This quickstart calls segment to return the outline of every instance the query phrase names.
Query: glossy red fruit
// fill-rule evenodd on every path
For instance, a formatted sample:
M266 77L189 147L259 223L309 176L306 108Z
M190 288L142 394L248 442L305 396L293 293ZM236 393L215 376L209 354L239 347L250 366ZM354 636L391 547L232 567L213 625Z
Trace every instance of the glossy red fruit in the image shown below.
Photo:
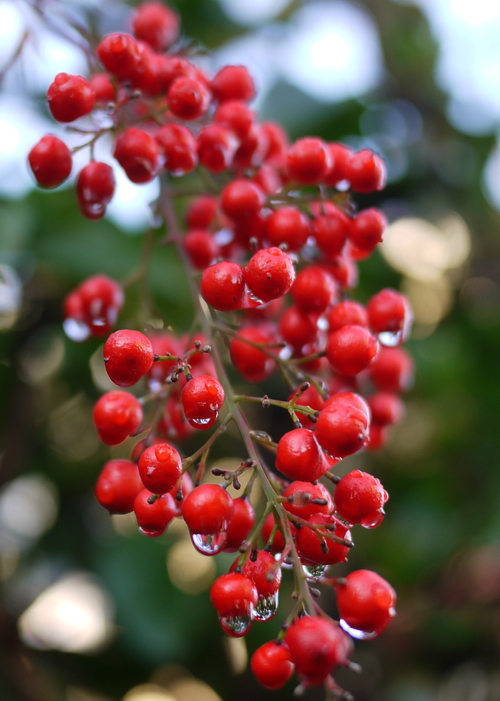
M119 135L115 143L114 156L124 170L128 178L134 183L139 184L149 182L156 176L159 164L159 147L154 138L144 131L136 127L130 127Z
M183 175L192 171L196 166L198 162L197 149L197 143L196 139L188 128L184 126L176 124L166 124L159 129L155 134L155 138L160 147L165 159L164 168L175 176Z
M340 182L347 179L346 169L352 155L352 149L339 143L328 143L328 148L332 158L332 166L325 179L324 182L328 187L335 187Z
M57 121L65 123L71 122L91 112L95 103L95 94L92 88L86 79L81 76L68 75L67 73L58 73L49 88L47 94L47 98L49 109L52 115Z
M210 103L211 96L209 91L203 83L195 78L185 77L178 77L171 85L168 91L167 98L171 112L178 118L189 121L199 119L206 111Z
M240 637L246 634L251 626L253 609L257 602L258 598L257 590L251 580L239 573L229 573L217 578L211 588L210 597L212 604L218 613L223 630L232 637Z
M188 472L184 472L180 481L171 489L169 493L174 500L176 508L176 516L182 519L182 505L185 498L192 492L194 487L193 482Z
M314 317L308 314L304 314L293 306L285 310L279 321L279 328L281 335L285 341L295 349L301 349L304 345L314 343L318 334L318 329L316 321Z
M345 166L345 175L347 180L349 180L352 190L362 193L367 193L381 190L385 186L386 176L386 171L384 162L381 157L367 148L353 154Z
M306 519L315 514L320 513L328 515L332 513L333 509L333 504L330 493L321 483L315 485L307 481L294 481L284 490L283 495L287 499L291 498L291 501L284 502L284 507L288 512L300 517ZM326 504L317 504L312 500L324 500Z
M336 331L346 325L368 327L368 315L364 306L352 300L345 300L332 307L327 316L330 332Z
M346 664L347 652L350 652L350 645L346 640L347 636L334 622L318 616L305 616L295 620L288 629L285 636L285 642L289 647L291 656L296 668L296 673L310 684L321 684L336 666Z
M287 644L281 641L269 641L257 649L254 653L251 659L251 669L258 682L266 688L274 690L283 686L293 674L295 667Z
M40 186L48 188L56 187L66 180L70 175L72 167L72 157L71 152L65 144L61 140L50 134L43 137L31 150L28 156L29 164L37 182Z
M124 295L122 287L119 283L104 275L96 275L85 280L71 295L67 297L64 306L65 318L70 318L86 326L91 335L97 337L108 335L115 323L124 302ZM70 298L75 293L78 297L79 302L76 313Z
M332 540L326 536L318 537L317 532L306 526L301 527L296 537L296 544L299 556L304 564L313 564L330 565L345 562L349 553L350 548ZM326 534L330 533L349 542L352 542L350 532L345 524L333 515L315 514L307 519L307 522L313 525L321 527L321 530ZM329 529L335 527L333 531Z
M385 335L389 334L388 342L384 345L398 345L403 342L409 333L412 319L411 310L407 298L395 290L387 288L379 292L370 299L367 305L367 310L370 328L376 334L382 334L381 341L383 344Z
M255 88L253 80L245 66L235 66L229 65L223 67L215 76L211 83L211 88L215 98L220 102L231 100L239 100L248 101L252 100L255 95Z
M330 305L333 302L336 295L336 285L332 276L325 270L319 266L309 265L299 272L291 289L291 296L297 308L304 313L322 314Z
M209 231L198 229L194 229L187 232L182 241L182 245L187 254L190 261L194 268L199 270L203 270L208 267L213 260L219 255L220 249L213 236Z
M148 490L144 488L137 496L134 502L134 510L138 525L142 533L150 537L157 537L161 535L176 515L176 507L175 502L170 494L164 494L157 498L151 504L148 500L155 496Z
M370 426L370 433L368 442L366 446L368 451L377 451L385 446L390 437L390 426L383 426L374 422L372 422Z
M371 418L371 412L367 401L360 395L347 390L340 390L342 391L337 391L333 394L325 401L324 406L327 407L339 404L347 404L352 406L361 411L369 421Z
M305 482L313 482L319 479L329 470L329 464L320 446L316 440L313 431L305 428L291 430L279 439L276 460L276 468L287 477L292 480L299 480Z
M379 348L378 342L366 328L360 326L346 325L329 334L325 350L328 361L336 371L344 375L354 376L368 367L377 355Z
M214 223L217 215L218 207L217 199L211 195L202 195L195 198L190 204L186 213L186 223L189 229L209 229Z
M383 348L369 369L369 375L372 382L378 390L397 393L404 392L412 387L414 375L414 365L413 360L409 354L401 348Z
M250 533L253 527L255 519L254 511L249 499L243 497L232 500L234 509L233 515L228 524L226 530L226 542L224 547L224 551L229 553L237 551Z
M353 525L359 524L367 528L372 528L377 526L382 522L384 515L383 507L389 496L378 479L371 475L360 470L356 470L343 477L337 485L333 496L336 511L344 520Z
M77 196L81 210L84 215L90 214L92 219L101 218L105 213L107 204L111 201L115 190L115 180L113 170L109 165L101 162L91 161L88 165L83 168L78 177L76 185Z
M313 137L305 137L295 142L289 149L287 163L289 174L292 179L302 184L307 185L317 184L323 181L330 169L332 164L331 156L327 146L321 139Z
M132 22L134 34L137 38L148 43L156 52L165 52L177 39L179 34L180 24L179 16L169 7L160 2L152 1L142 3L137 9Z
M104 73L96 73L89 78L89 83L94 92L96 104L107 104L116 100L116 90L108 74Z
M242 308L245 291L245 274L243 268L237 264L229 261L225 261L212 265L204 270L201 280L201 294L206 302L219 311L233 311Z
M97 48L97 54L101 62L107 71L118 79L127 80L135 70L140 58L139 50L137 42L129 35L122 33L113 33L104 37Z
M233 181L223 189L221 196L221 206L223 211L231 218L237 220L241 220L256 214L260 211L265 202L265 195L259 186L254 182L247 180L238 179Z
M214 535L226 530L234 512L234 506L232 498L222 487L214 484L203 484L193 490L183 501L182 510L184 519L191 533L205 535Z
M270 121L261 123L262 128L268 136L269 141L268 150L264 159L265 163L276 168L282 169L285 165L289 147L289 142L287 134L281 125L275 122Z
M141 406L136 398L127 392L117 390L105 393L97 402L93 411L93 419L100 438L106 445L118 445L137 430L142 422L143 414Z
M104 345L104 360L107 373L111 380L120 387L128 387L134 385L145 374L151 369L154 359L154 355L151 341L143 334L137 331L124 329L111 334Z
M230 130L237 136L240 141L244 140L249 133L255 121L256 117L255 113L247 106L245 102L237 100L228 100L219 105L214 115L213 122Z
M358 280L358 268L357 263L345 255L343 256L334 256L328 263L327 268L331 273L341 288L348 289L356 287Z
M177 338L171 332L161 332L159 333L151 333L149 337L151 342L154 354L160 356L171 355L176 356L183 355ZM165 360L167 361L154 362L148 373L147 379L149 384L153 390L157 391L171 373L174 368L177 364L177 360Z
M266 378L272 373L275 368L275 361L267 355L261 350L244 341L247 340L254 344L266 346L272 342L271 336L258 328L258 327L253 326L244 328L239 331L239 337L232 339L229 345L229 350L232 363L245 380L252 382L259 382Z
M373 250L376 245L382 241L384 232L387 227L387 221L383 213L379 209L371 208L362 211L351 219L348 236L353 245L359 249L369 252Z
M143 452L139 459L138 466L141 479L145 487L151 492L157 495L169 492L174 488L177 482L181 478L182 472L182 461L180 455L173 447L166 443L160 443L149 447Z
M397 394L389 392L378 392L368 397L367 401L371 411L373 423L383 426L393 425L399 423L403 417L405 409L403 401Z
M374 637L383 631L395 615L396 593L391 585L376 573L368 570L358 570L349 574L344 578L342 584L336 582L335 587L337 598L337 605L341 618L353 631L365 633ZM355 637L367 637L358 635Z
M251 168L256 168L262 164L268 147L268 139L267 135L261 128L260 124L254 123L244 138L241 139L233 158L233 168L240 171ZM259 181L254 178L255 183Z
M320 444L332 457L341 458L353 454L365 446L368 440L369 430L369 419L366 413L352 403L339 401L323 408L319 415L316 426L316 438Z
M304 428L311 428L315 426L315 423L308 418L308 414L300 412L300 406L307 406L318 411L322 409L325 403L323 398L315 387L312 384L306 391L301 394L295 402L296 412L299 419L302 423ZM292 392L288 398L289 400L294 396L295 392ZM308 481L314 481L312 478Z
M200 375L189 380L182 391L181 397L181 401L186 418L193 427L203 430L212 419L216 420L219 411L224 401L224 390L222 386L215 378L205 375Z
M143 485L139 475L137 465L130 461L117 459L109 461L105 464L98 478L95 487L95 495L99 503L108 510L110 514L123 514L130 513L133 509L135 497L143 489Z
M245 269L245 280L252 293L259 299L265 302L281 297L289 291L295 279L295 271L291 260L288 255L278 248L273 248L259 250L251 259Z
M255 561L250 557L247 558L241 572L250 579L256 587L258 592L259 598L268 598L276 594L280 587L282 576L281 570L277 565L276 561L271 553L264 550L257 551ZM234 571L239 562L239 557L231 566L230 571Z
M279 192L283 183L277 169L272 166L264 163L255 174L254 180L262 189L267 194L273 194Z
M310 231L310 224L307 216L294 207L284 207L273 212L267 220L266 233L266 238L272 246L279 246L282 244L286 244L288 250L294 251L298 251L306 244Z
M326 255L332 257L340 254L346 242L350 227L350 223L348 218L339 208L332 206L323 214L315 218L312 223L311 233L314 238L319 249Z
M265 544L268 544L269 539L275 526L275 520L272 512L266 519L262 528L261 535L262 539ZM271 546L273 554L282 552L285 547L285 541L280 531L278 530L275 535ZM290 523L290 528L293 537L296 534L297 530L293 523Z
M220 173L226 171L231 165L235 153L238 147L238 141L234 134L225 127L218 124L209 124L201 130L198 136L198 155L200 163L208 170L213 173Z

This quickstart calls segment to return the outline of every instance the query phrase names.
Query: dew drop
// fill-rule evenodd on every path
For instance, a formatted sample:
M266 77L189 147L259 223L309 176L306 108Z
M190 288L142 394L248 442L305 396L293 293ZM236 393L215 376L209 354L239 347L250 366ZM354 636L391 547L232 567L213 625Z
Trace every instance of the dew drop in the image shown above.
M303 570L307 577L312 578L318 578L322 576L325 572L328 566L319 564L315 564L313 565L304 565Z
M250 630L252 623L252 615L247 616L219 617L219 620L222 628L226 633L232 637L242 637Z
M356 639L363 640L371 640L377 636L377 631L367 632L353 628L347 624L344 619L340 619L339 623L342 629L346 632L352 637Z
M221 533L204 535L205 534L191 534L191 538L194 546L199 552L205 555L212 556L220 552L226 544L226 532L219 532Z
M401 345L403 341L403 332L404 331L400 330L396 332L392 332L386 331L378 334L378 339L381 344L387 347L393 347Z
M365 528L370 529L374 528L380 525L384 518L385 514L384 510L382 508L369 514L363 519L360 521L360 525L361 525Z
M213 422L213 416L212 418L196 419L190 419L190 423L194 426L205 426L211 422ZM219 412L215 412L215 418L217 418Z
M64 331L69 339L76 342L80 342L86 340L90 335L90 330L88 326L82 322L76 320L72 318L66 318L63 323L63 327Z
M263 597L259 599L254 609L253 616L254 620L261 622L269 620L276 615L278 607L278 599L279 591L267 598Z
M139 527L139 531L145 535L149 537L153 537L154 538L159 536L162 535L165 530L166 529L158 530L159 531L150 530L144 529L146 528Z

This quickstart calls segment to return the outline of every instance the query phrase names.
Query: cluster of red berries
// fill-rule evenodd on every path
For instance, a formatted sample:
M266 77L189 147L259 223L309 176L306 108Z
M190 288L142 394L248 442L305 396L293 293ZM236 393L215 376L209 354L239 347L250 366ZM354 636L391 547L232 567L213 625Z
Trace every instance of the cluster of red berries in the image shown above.
M172 332L120 330L110 334L103 347L107 376L121 389L107 392L95 403L94 422L103 442L112 446L145 432L131 450L130 460L110 460L96 482L96 498L112 515L134 512L140 529L146 536L160 537L174 517L184 518L196 549L209 557L223 551L238 554L229 572L215 579L210 597L228 636L245 636L254 621L265 621L276 614L283 566L293 565L297 584L296 603L278 638L255 651L250 665L257 679L267 688L280 688L296 670L303 686L324 684L337 697L343 696L331 675L338 665L351 665L352 637L373 637L383 631L395 613L395 590L376 573L360 569L343 578L323 576L328 566L347 561L353 526L373 528L381 524L388 495L378 478L356 469L339 479L330 470L341 460L365 448L378 449L405 411L400 395L412 385L413 360L400 346L410 332L411 312L406 298L394 289L383 289L364 305L348 297L357 282L357 262L367 257L381 241L387 222L379 209L356 210L350 194L380 191L386 179L383 161L377 154L308 136L290 145L285 131L275 123L260 123L248 103L255 95L253 80L243 66L226 66L212 79L174 50L180 27L177 15L159 2L146 2L136 10L133 21L134 37L119 32L105 36L96 52L106 72L86 78L59 73L46 94L53 118L66 124L108 104L113 126L92 131L90 146L107 130L114 134L114 157L133 183L149 182L163 169L166 178L201 171L218 194L196 194L186 205L184 234L169 227L170 240L178 249L190 276L198 270L201 297L194 294L198 324L188 336L176 337ZM117 322L125 294L120 284L100 274L83 282L65 301L65 324L71 337L107 336ZM77 177L77 194L82 213L91 219L102 217L115 189L112 167L92 160ZM54 188L71 174L71 153L59 139L48 134L30 151L29 162L39 184ZM211 470L223 483L202 482L210 448L231 420L239 430L250 455L235 471ZM285 400L237 395L230 384L220 351L221 339L226 343L232 365L246 382L261 383L278 368L289 387ZM294 426L275 443L267 434L251 430L240 406L246 401L281 407L288 412ZM335 588L340 622L331 619L318 607L311 582ZM194 431L210 430L223 410L224 417L202 448L183 458L182 442ZM255 477L261 481L268 503L257 522L250 498ZM240 498L232 499L226 487L241 488L240 477L245 472L252 474ZM261 459L260 448L275 453L274 469ZM146 388L142 394L125 391L139 382ZM159 198L176 196L169 184Z

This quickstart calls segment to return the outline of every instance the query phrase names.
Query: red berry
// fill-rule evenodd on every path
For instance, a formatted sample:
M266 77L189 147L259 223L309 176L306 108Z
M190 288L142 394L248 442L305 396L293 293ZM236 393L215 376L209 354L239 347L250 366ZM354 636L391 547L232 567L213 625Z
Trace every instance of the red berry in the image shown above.
M296 413L302 423L304 428L312 428L316 424L307 417L310 415L300 412L299 406L307 406L318 411L322 409L325 403L323 398L315 387L312 385L295 400ZM295 392L292 392L288 399L290 400L294 396ZM315 481L311 479L310 481Z
M139 48L137 43L131 36L121 33L113 33L104 37L97 48L97 54L105 69L114 76L119 79L126 80L133 74L140 59Z
M410 355L401 348L383 348L369 368L369 375L371 380L377 389L383 391L398 393L408 390L413 385L414 368L414 364Z
M368 439L369 425L369 419L365 412L349 401L338 401L323 408L319 415L316 426L316 438L322 447L333 457L342 458L352 454L363 448Z
M255 89L253 80L245 66L233 66L229 65L222 68L213 79L211 83L211 88L215 98L220 102L231 100L239 100L248 101L252 100L255 95Z
M142 3L138 8L133 19L133 27L134 35L139 39L148 43L155 51L162 52L166 51L177 39L179 34L180 22L179 16L169 7L165 6L162 2L150 1Z
M99 503L108 510L110 514L125 514L133 511L135 497L143 489L143 485L139 475L137 465L130 461L126 460L111 460L106 463L97 480L95 488L95 495Z
M346 242L350 227L350 223L348 217L339 209L333 206L325 213L313 220L311 234L315 239L318 247L325 255L333 257L340 254Z
M336 285L331 275L325 270L318 266L308 266L299 272L291 289L291 296L297 308L304 313L322 314L332 302L336 292Z
M224 552L236 552L240 547L250 533L253 527L255 519L254 511L249 499L243 497L233 500L233 504L234 508L233 515L228 524L226 530L226 543L224 547Z
M263 542L267 544L275 525L275 520L272 512L266 519L262 528L261 535ZM275 534L272 544L272 551L276 553L282 552L285 547L285 542L283 536L279 530ZM290 527L292 535L295 535L297 528L290 522Z
M209 266L212 261L216 258L219 253L220 249L213 236L210 232L203 230L195 229L188 232L182 241L182 245L188 256L193 267L199 270L203 270Z
M253 610L258 598L257 590L249 578L239 573L229 573L217 578L211 587L210 598L212 603L219 615L221 625L224 631L232 637L240 637L246 634L251 627Z
M115 87L110 79L109 75L105 73L97 73L89 78L89 83L95 94L95 102L103 104L106 103L114 102L116 98L116 92Z
M390 392L378 392L367 399L371 411L373 423L383 426L393 425L399 423L404 415L404 404L398 395Z
M213 119L214 123L218 124L234 132L240 141L244 140L250 131L255 121L256 115L243 101L233 100L229 100L218 106Z
M278 123L269 121L261 124L262 128L267 135L269 140L268 150L265 156L265 163L277 168L281 168L285 165L289 147L288 137L282 126Z
M207 424L217 419L218 413L224 401L224 391L222 386L215 378L204 375L200 375L189 380L182 391L181 400L185 416L189 423L195 428L202 430L209 427Z
M43 187L51 188L56 187L66 180L70 175L72 167L72 157L71 152L65 144L61 140L50 134L43 137L31 150L28 156L29 164L38 184Z
M310 315L301 312L293 306L285 310L280 319L279 328L281 334L284 340L294 348L301 349L304 345L314 343L318 334L318 328L315 319Z
M272 246L279 246L285 243L290 251L298 251L306 244L310 231L310 226L308 218L304 214L294 207L284 207L271 214L267 220L266 236Z
M316 440L313 431L305 428L291 430L279 440L276 458L276 468L287 477L292 480L299 480L305 482L313 482L319 480L329 468L329 464L320 446Z
M245 380L252 382L259 382L268 377L273 371L275 367L275 361L258 348L245 343L245 338L255 344L269 344L272 340L268 334L262 331L257 327L247 327L239 331L239 338L233 338L229 345L229 349L232 363Z
M294 481L283 491L283 497L293 499L284 503L284 507L288 512L300 517L306 519L315 514L320 513L328 515L333 512L333 505L330 493L321 483L313 484L307 481ZM326 504L317 504L311 500L325 500Z
M107 204L111 201L115 190L115 180L113 170L109 165L100 162L92 161L83 168L78 177L76 185L77 195L81 210L84 215L90 214L92 219L101 218L105 213Z
M119 283L104 275L96 275L86 280L66 299L64 307L65 318L70 318L87 326L90 334L96 337L108 335L115 323L124 301L123 289ZM70 299L75 293L78 297L79 303L76 311L72 305L74 301Z
M390 435L389 431L390 427L386 426L382 426L373 422L372 422L370 426L370 433L368 442L366 446L368 451L376 451L384 447Z
M251 556L247 558L241 572L253 582L257 590L260 599L267 599L275 595L278 591L281 583L282 575L281 570L277 564L272 554L263 550L259 550L256 554L256 558L254 561ZM230 571L233 572L239 564L239 557L231 566ZM256 618L259 618L258 612Z
M116 390L104 394L97 402L93 411L93 419L101 440L108 445L117 445L122 442L136 431L142 422L143 414L141 406L136 398L127 392Z
M259 299L265 302L281 297L289 291L295 278L295 273L292 261L289 256L278 248L273 248L259 250L250 260L245 270L245 280L252 293Z
M295 667L292 661L288 645L283 642L279 642L270 641L258 648L254 653L251 659L251 669L257 680L264 687L270 689L277 689L283 686L292 675Z
M166 124L159 129L155 134L155 138L165 158L164 168L175 176L183 175L192 171L196 166L198 162L197 151L197 142L195 138L188 128L184 126L176 124Z
M176 507L176 516L182 519L182 505L185 498L192 492L194 487L193 482L188 472L184 472L179 486L179 482L171 489L169 493L174 500Z
M356 470L343 477L336 486L333 498L336 511L344 520L353 525L358 523L366 528L372 528L377 526L382 522L384 515L383 507L389 496L378 479L367 473Z
M259 186L254 182L240 179L233 181L223 189L221 196L221 205L222 209L227 215L233 219L238 220L244 219L259 212L265 202L265 195Z
M371 415L369 406L366 400L360 395L350 391L341 390L333 394L325 401L324 406L326 407L338 404L348 404L363 412L369 422Z
M164 494L155 499L153 494L148 489L143 489L137 496L134 502L134 510L139 528L146 535L150 537L157 537L161 535L176 515L176 505L174 500L170 494ZM154 499L153 503L150 503L149 499Z
M218 208L217 200L214 196L208 195L201 195L193 200L189 206L186 215L186 224L191 229L207 229L214 224Z
M154 355L151 341L140 332L132 330L120 330L110 335L104 346L104 360L107 373L111 380L120 387L128 387L134 385L145 374L151 369L154 359Z
M124 170L128 178L133 182L137 184L145 183L151 181L156 175L159 164L159 147L154 138L144 131L136 127L130 127L119 135L115 143L114 156Z
M223 488L214 484L203 484L192 491L183 501L182 510L184 519L191 533L205 535L214 535L226 530L234 512L233 500Z
M167 98L171 112L177 117L184 120L195 120L202 116L208 108L210 101L210 93L203 83L194 78L186 77L179 77L174 80L168 91Z
M351 573L344 578L342 584L338 583L335 586L337 597L337 606L342 620L354 631L361 631L374 637L384 630L396 613L395 609L396 593L390 584L376 573L368 570L358 570Z
M318 616L305 616L295 620L286 632L285 641L289 648L292 659L295 664L298 675L306 680L311 684L321 684L337 665L346 663L347 653L351 651L349 644L346 640L347 636L335 623Z
M350 548L334 541L330 539L326 536L318 537L317 532L306 526L302 526L296 537L296 544L299 556L304 564L315 564L330 565L345 562L349 553ZM315 514L306 520L312 525L318 526L323 530L325 534L331 533L337 537L352 543L349 528L331 513L331 515L319 514ZM329 529L334 526L334 530Z
M201 294L206 302L219 311L233 311L242 308L245 289L245 275L244 271L240 266L233 262L225 261L211 266L205 269L202 275L201 282Z
M330 333L346 325L368 327L368 315L364 306L352 300L345 300L332 307L328 314L328 321Z
M352 156L352 149L339 143L331 143L327 145L332 158L332 167L323 182L329 187L335 187L340 182L347 179L346 168Z
M375 334L382 334L389 333L391 337L386 345L398 345L403 342L408 334L412 319L411 310L408 301L405 296L390 288L382 290L371 298L367 305L367 310L370 327ZM384 341L384 337L380 338L382 344Z
M386 177L386 171L384 162L381 157L368 149L364 149L352 155L345 167L345 178L350 181L351 189L357 192L366 193L382 190L385 185Z
M366 328L360 326L346 325L331 333L328 338L326 346L326 355L329 362L336 371L342 374L352 376L357 374L368 367L378 353L379 346L378 342L370 333Z
M65 123L74 121L80 117L89 114L93 109L95 102L95 94L92 88L86 79L81 76L75 76L64 73L58 73L49 88L47 94L49 109L52 115L57 121Z
M322 182L327 175L331 167L332 163L331 156L327 146L321 139L313 137L306 137L295 142L289 150L287 164L290 177L300 183L306 185L316 184Z
M154 354L160 356L170 355L177 356L181 354L178 342L174 335L168 332L154 333L149 336L151 342ZM177 364L177 360L166 360L168 361L154 362L148 373L148 381L151 387L156 390L161 386Z
M270 165L263 164L254 175L254 180L266 194L273 194L279 192L282 186L282 181L277 169Z
M350 289L356 286L358 281L358 268L356 263L348 257L339 255L334 257L328 264L327 268L331 273L341 288L345 288Z
M252 124L251 128L245 136L240 139L240 144L235 153L233 159L233 168L237 170L242 170L257 167L261 165L268 147L268 139L267 135L261 128L260 124Z
M138 467L141 479L145 487L151 492L157 495L166 493L171 491L181 477L182 473L182 461L180 455L173 447L166 443L161 443L149 447L144 451L139 459Z
M239 143L233 133L223 126L216 124L209 124L200 131L198 138L198 155L200 163L208 170L213 173L220 173L226 171L230 166Z
M362 211L351 220L349 230L349 238L355 247L364 251L372 251L375 246L382 241L383 234L387 226L387 220L381 211L374 208L370 208Z

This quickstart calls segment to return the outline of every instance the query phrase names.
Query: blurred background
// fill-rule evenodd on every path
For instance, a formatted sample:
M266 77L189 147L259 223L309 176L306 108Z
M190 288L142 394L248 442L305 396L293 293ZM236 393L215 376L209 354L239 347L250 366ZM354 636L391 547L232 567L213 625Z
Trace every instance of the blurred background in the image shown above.
M185 33L198 45L201 64L211 71L227 63L248 65L260 90L256 103L262 118L281 120L293 138L310 134L381 152L388 164L388 186L381 196L359 198L360 205L380 205L392 223L380 252L361 264L361 282L355 296L362 301L386 285L407 293L416 315L411 348L417 368L415 387L407 397L407 416L384 451L347 458L344 471L360 468L378 476L390 494L385 522L375 531L357 531L348 569L370 568L387 578L398 591L398 616L378 641L357 643L354 659L364 667L360 676L341 670L337 680L360 701L495 701L500 698L500 403L500 151L496 143L500 124L500 4L489 0L365 0L176 0ZM75 344L63 334L61 300L85 277L100 271L121 280L136 266L157 185L134 186L116 169L119 189L104 221L90 223L78 214L72 183L48 194L35 188L25 163L30 148L46 132L66 135L49 117L45 103L46 90L57 72L86 73L86 63L67 18L99 34L129 27L131 6L109 0L47 0L42 3L1 0L0 11L0 701L221 701L292 698L292 682L275 694L260 688L247 668L247 654L277 633L281 617L254 627L246 642L224 639L207 595L212 579L229 566L231 555L219 562L194 554L182 525L173 523L165 536L151 541L138 534L132 517L110 517L94 500L93 485L105 460L128 454L129 447L106 448L98 441L91 419L92 404L107 386L99 341ZM164 249L155 253L150 278L151 292L167 323L179 331L188 328L191 313L187 288L174 258ZM242 458L241 447L230 436L216 463ZM122 319L125 326L140 301L132 289ZM281 609L288 611L289 580L281 591ZM322 690L308 692L307 699L322 699ZM109 161L105 143L99 157Z

